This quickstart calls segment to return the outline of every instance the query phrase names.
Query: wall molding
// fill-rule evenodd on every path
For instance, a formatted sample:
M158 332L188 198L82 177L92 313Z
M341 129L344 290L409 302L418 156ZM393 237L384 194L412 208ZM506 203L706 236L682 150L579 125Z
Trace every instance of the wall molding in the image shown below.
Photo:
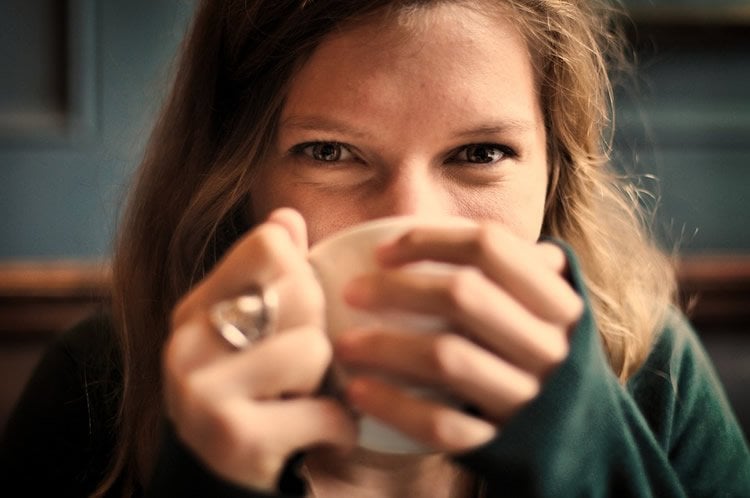
M664 5L638 6L626 7L628 14L636 24L685 27L691 27L698 26L723 28L733 26L750 27L750 5L716 5L707 3L703 6L672 6Z
M637 82L625 75L624 92L619 98L627 104L617 109L617 124L619 131L631 136L639 136L647 131L649 142L653 141L661 146L721 147L742 151L748 151L747 137L750 126L750 113L744 104L742 87L734 83L738 78L742 79L745 56L750 50L750 6L713 5L695 6L652 6L626 8L627 16L621 21L633 50ZM689 81L701 68L709 72L698 73L695 90L690 90L689 95L681 95L678 89L670 93L664 85L679 78L679 74L663 73L674 69L676 63L692 71L684 76ZM704 68L710 59L709 68Z
M62 33L63 53L63 62L59 76L62 87L63 99L60 106L55 106L40 110L19 110L8 113L0 110L0 143L4 146L71 146L90 139L96 135L98 125L99 91L97 51L97 12L95 0L66 0L63 4L61 17L53 21L60 24L59 28Z
M108 264L103 262L51 261L49 262L24 262L0 263L0 337L7 339L38 339L54 335L70 327L103 305L107 304L111 278Z
M678 277L683 307L698 329L744 329L744 332L750 333L750 255L707 255L684 257L678 264Z
M69 327L108 301L111 270L105 262L80 262L60 261L52 262L0 263L0 338L30 339L51 336ZM736 329L750 333L750 255L697 255L683 257L678 264L678 278L681 290L681 300L689 316L698 329L706 333L716 330Z

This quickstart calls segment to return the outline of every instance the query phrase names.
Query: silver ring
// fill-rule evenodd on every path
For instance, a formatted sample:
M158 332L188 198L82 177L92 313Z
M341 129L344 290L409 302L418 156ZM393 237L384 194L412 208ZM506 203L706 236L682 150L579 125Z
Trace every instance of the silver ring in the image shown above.
M275 328L278 305L278 295L272 290L255 287L249 293L230 299L218 302L211 308L210 319L224 340L236 349L243 349L252 344L271 334Z

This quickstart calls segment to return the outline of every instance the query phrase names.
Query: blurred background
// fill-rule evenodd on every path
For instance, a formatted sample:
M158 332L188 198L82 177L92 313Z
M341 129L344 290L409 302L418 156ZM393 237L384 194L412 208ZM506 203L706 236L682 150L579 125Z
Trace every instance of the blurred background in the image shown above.
M173 68L173 59L195 5L195 0L1 0L0 5L0 301L0 431L19 392L45 346L59 333L95 308L107 293L107 258L128 181L142 155L144 144ZM713 359L747 435L750 428L750 310L750 224L748 220L750 179L750 0L626 0L631 19L625 24L637 64L634 74L623 78L617 92L615 160L654 196L643 201L655 209L654 229L666 248L677 251L683 302Z

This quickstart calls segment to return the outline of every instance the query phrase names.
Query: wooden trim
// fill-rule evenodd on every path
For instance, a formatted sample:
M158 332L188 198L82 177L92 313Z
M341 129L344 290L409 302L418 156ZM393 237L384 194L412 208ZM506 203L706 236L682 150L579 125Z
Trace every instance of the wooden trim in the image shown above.
M0 263L0 338L26 338L52 335L69 327L97 308L107 304L111 277L107 262L62 262ZM681 292L681 300L689 316L699 329L709 331L713 329L750 329L750 255L697 255L684 257L678 264L677 271Z
M750 6L745 5L725 6L707 5L702 7L698 6L666 6L632 7L625 9L636 24L645 24L666 26L671 25L695 26L699 25L706 26L750 26Z
M4 146L74 146L94 138L97 130L99 92L97 49L97 2L93 0L69 0L65 2L60 2L59 13L55 20L62 32L62 48L63 64L59 76L61 80L63 99L59 106L53 106L39 112L28 109L12 115L0 116L0 143Z
M702 255L684 257L678 265L677 271L682 304L688 315L699 329L732 328L750 329L750 255Z
M50 336L68 328L107 303L111 278L108 264L103 262L81 262L59 261L57 262L36 262L4 263L0 264L0 335L4 339L21 339L25 340Z
M629 21L625 21L624 25L633 45L638 49L640 60L654 52L662 53L673 50L695 50L702 51L727 49L742 52L750 39L750 6L707 6L703 7L653 7L631 8L626 11Z
M50 262L13 262L0 264L0 299L11 298L56 298L65 299L85 297L102 297L106 295L110 280L110 271L108 263L104 262L72 261L52 261Z

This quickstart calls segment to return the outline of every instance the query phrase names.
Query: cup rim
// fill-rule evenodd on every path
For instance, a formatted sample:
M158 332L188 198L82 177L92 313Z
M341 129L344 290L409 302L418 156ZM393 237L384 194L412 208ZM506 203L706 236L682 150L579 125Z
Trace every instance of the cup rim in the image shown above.
M418 215L398 215L376 218L342 228L318 241L310 247L309 252L310 258L314 254L335 243L345 237L349 236L353 233L365 232L371 230L376 229L383 225L388 225L396 227L406 226L410 227L421 226L431 227L444 226L445 223L449 223L453 226L472 226L476 223L471 219L455 216L434 217Z

